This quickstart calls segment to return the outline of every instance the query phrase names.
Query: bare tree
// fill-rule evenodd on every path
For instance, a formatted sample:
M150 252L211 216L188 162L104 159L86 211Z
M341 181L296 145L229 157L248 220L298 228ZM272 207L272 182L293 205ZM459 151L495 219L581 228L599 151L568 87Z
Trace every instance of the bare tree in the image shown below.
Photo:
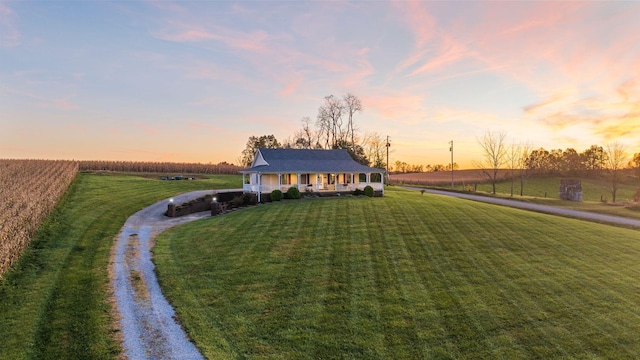
M348 116L347 129L347 138L351 137L351 146L355 149L356 144L355 141L355 131L353 119L354 114L358 112L362 112L363 108L362 103L359 98L354 95L348 92L343 98L344 108Z
M370 162L371 166L378 168L385 168L386 166L385 156L386 146L386 141L379 133L374 132L366 135L365 138L365 145L364 147L365 153L368 158Z
M330 95L325 97L325 102L320 107L318 112L317 123L321 133L325 137L325 148L335 148L340 141L343 140L342 118L344 110L344 105L341 100L332 95Z
M507 162L507 149L505 145L506 132L494 133L488 130L483 136L477 139L478 142L482 149L483 153L482 160L476 162L476 167L480 168L483 172L491 180L493 193L496 194L496 185L499 169Z
M605 167L611 179L611 186L610 191L612 195L612 200L615 204L616 200L616 195L619 185L619 171L623 169L627 156L626 150L622 144L618 142L614 142L607 145L607 154L605 163Z
M532 146L529 142L520 144L520 152L517 166L519 170L520 174L520 196L523 196L524 190L524 180L527 174L527 161L529 158Z
M506 158L510 171L511 183L510 196L513 197L514 191L514 186L515 178L514 174L520 162L522 149L521 150L522 145L514 143L512 143L508 148L506 152Z
M309 148L313 148L318 147L318 143L317 132L311 128L311 124L312 120L307 116L306 116L301 119L302 127L302 133L304 140L305 145Z
M286 147L302 149L311 149L319 147L317 133L311 126L312 120L308 117L303 117L301 120L302 125L301 129L295 132L292 139L285 140L283 143L283 147Z

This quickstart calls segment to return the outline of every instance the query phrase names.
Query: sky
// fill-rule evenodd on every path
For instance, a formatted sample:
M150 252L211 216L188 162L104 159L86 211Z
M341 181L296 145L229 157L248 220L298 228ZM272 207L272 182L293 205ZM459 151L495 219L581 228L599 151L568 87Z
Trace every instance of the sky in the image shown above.
M449 141L454 141L454 161L464 168L472 168L482 154L477 140L489 131L507 133L507 143L523 143L548 150L574 148L580 153L593 144L621 143L630 155L640 151L640 2L478 1L236 1L0 1L0 158L17 158L237 163L249 137L270 134L283 141L302 127L301 117L315 118L325 96L352 93L361 99L364 110L354 118L360 134L375 133L391 140L390 164L400 161L418 165L450 163Z

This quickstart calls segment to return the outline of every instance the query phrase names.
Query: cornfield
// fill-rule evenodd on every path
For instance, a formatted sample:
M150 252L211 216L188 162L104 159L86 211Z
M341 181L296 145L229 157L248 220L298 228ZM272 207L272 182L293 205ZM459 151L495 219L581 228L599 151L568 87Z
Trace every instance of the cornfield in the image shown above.
M238 166L224 162L217 164L185 163L159 162L142 162L120 161L80 161L80 170L85 171L102 171L125 172L159 173L168 174L227 174L234 175L238 173L242 168Z
M68 161L28 160L0 160L0 220L0 278L19 257L26 247L38 228L40 224L55 206L67 189L78 172L78 162Z

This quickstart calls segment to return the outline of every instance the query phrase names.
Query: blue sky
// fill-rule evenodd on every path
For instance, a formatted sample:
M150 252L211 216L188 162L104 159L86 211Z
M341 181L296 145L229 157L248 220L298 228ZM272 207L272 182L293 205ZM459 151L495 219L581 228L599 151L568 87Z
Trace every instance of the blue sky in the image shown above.
M236 162L250 135L274 134L281 141L301 127L300 118L308 116L314 119L324 96L353 93L362 99L364 111L355 118L361 133L374 132L392 139L392 159L415 164L443 164L449 161L448 141L456 142L456 163L469 168L480 156L477 139L487 131L506 131L509 142L529 142L533 147L586 149L592 144L623 143L629 153L640 152L640 22L640 2L376 2L177 1L0 1L0 158L96 159L161 161Z

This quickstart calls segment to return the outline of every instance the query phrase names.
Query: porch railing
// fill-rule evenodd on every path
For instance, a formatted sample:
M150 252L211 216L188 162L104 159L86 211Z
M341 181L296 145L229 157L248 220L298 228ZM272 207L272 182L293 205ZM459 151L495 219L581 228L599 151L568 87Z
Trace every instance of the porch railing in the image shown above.
M363 190L369 184L375 191L379 191L383 190L384 184L382 183L358 183L356 184L300 184L298 189L303 193L307 191L313 192L336 191L354 191L357 189ZM269 193L274 190L278 189L285 193L290 187L298 187L297 184L265 185L260 185L260 192L265 193ZM244 184L243 189L244 191L253 192L258 192L258 185L253 184Z

